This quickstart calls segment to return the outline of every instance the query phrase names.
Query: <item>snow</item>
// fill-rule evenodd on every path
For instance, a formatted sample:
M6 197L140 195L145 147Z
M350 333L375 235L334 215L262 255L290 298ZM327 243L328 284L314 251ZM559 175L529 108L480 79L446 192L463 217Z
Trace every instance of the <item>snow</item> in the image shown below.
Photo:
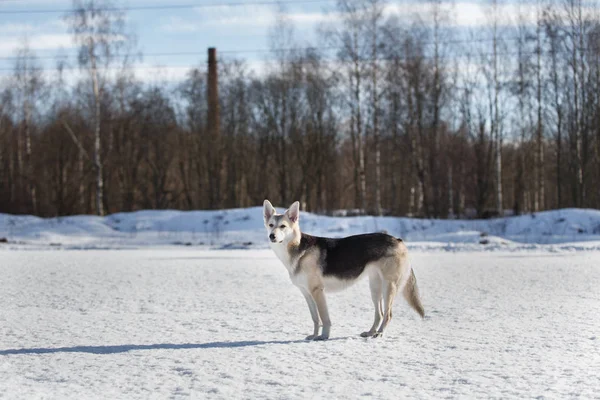
M0 214L0 238L7 238L9 248L53 248L74 249L123 248L191 246L207 249L267 249L260 207L217 211L144 211L114 214L103 218L94 216L79 216L44 219L30 216L19 216ZM306 232L321 236L338 237L354 234L384 230L391 234L404 239L412 249L467 250L520 250L543 249L553 251L563 251L600 249L600 211L587 209L563 209L519 216L485 220L442 220L363 216L351 217L330 217L306 213L301 213L301 227Z
M596 398L600 392L600 319L600 210L566 209L492 220L432 220L389 217L330 217L301 213L302 230L312 234L333 237L384 230L407 241L426 312L423 321L398 296L393 319L384 338L360 339L359 333L371 327L373 312L367 281L327 297L333 324L331 341L310 343L302 339L312 331L311 317L301 293L290 283L288 274L267 245L260 207L219 211L140 211L103 217L79 216L48 219L0 214L0 254L0 398L15 399L136 399L140 398L259 399L354 398L398 399L483 398Z
M0 397L10 399L139 399L156 398L237 399L373 398L381 399L500 398L593 398L600 393L600 321L600 252L551 253L546 251L440 252L411 251L411 255L427 316L423 321L399 297L395 300L394 317L384 338L364 339L357 335L371 325L373 313L367 281L327 297L333 322L332 339L326 342L307 342L302 339L313 330L309 312L299 291L290 284L288 274L270 250L206 250L184 247L167 249L40 251L0 251ZM85 217L77 227L89 226L99 235L114 235L99 228L100 219ZM179 214L161 214L166 227L174 219L193 225ZM44 221L30 218L28 224L44 229Z

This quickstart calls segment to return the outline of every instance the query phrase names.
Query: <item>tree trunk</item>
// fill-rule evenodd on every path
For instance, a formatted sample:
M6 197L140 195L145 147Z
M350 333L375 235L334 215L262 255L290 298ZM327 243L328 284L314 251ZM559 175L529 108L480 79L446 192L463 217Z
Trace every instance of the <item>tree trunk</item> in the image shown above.
M535 211L545 210L545 186L544 181L545 177L544 170L544 154L542 108L542 98L541 57L541 51L540 47L541 45L538 38L537 70L537 101L538 105L537 110L536 148L536 204Z
M356 114L355 118L356 128L356 140L357 146L358 168L359 192L359 207L362 212L366 211L366 182L365 163L364 140L360 101L361 103L360 86L361 78L358 64L360 60L356 60L354 66L354 101L356 105Z
M38 215L38 211L34 175L32 155L31 134L30 130L31 124L31 106L29 100L26 100L24 106L24 111L25 117L24 122L25 144L25 156L26 172L25 172L28 189L29 198L32 206L31 212L35 215Z
M382 215L381 196L381 154L379 128L379 105L378 82L378 73L377 30L378 14L379 12L377 4L373 4L371 12L373 13L372 19L371 30L372 43L371 44L371 53L372 63L371 68L372 78L371 76L372 92L373 122L374 155L375 181L375 198L374 211L376 215Z
M494 26L493 49L493 77L494 93L493 108L494 108L492 129L495 134L496 177L496 206L498 216L503 216L503 202L502 179L502 136L503 136L500 124L499 105L499 98L500 84L498 74L498 53L497 20L497 7L496 1L494 0L495 13Z
M104 216L104 192L103 169L101 154L101 93L100 89L93 43L91 43L89 53L91 64L91 72L94 100L94 166L96 174L96 190L95 203L97 215Z

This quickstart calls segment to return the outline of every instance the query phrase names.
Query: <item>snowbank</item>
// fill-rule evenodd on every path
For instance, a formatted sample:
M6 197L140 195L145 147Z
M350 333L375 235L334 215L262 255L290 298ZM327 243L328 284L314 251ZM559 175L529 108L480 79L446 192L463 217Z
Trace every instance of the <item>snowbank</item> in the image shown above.
M31 216L20 216L0 214L0 240L9 242L0 245L9 248L51 247L72 249L111 248L135 248L147 246L199 246L209 248L264 248L268 247L262 221L262 207L213 211L193 211L153 210L114 214L106 217L78 216L45 219ZM563 209L519 216L486 220L443 220L364 216L348 217L331 217L305 213L301 214L301 224L303 231L320 236L339 237L366 232L383 231L405 240L410 247L447 250L524 249L540 248L562 250L600 249L600 211L588 209Z

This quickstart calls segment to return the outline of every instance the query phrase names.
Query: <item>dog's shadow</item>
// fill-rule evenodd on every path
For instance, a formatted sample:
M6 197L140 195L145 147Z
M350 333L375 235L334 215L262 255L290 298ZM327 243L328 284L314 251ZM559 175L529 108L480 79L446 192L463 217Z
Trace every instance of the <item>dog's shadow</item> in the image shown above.
M220 342L196 343L171 344L169 343L141 345L128 344L124 345L100 346L82 346L47 348L25 348L0 350L0 356L17 355L50 354L63 353L113 354L124 353L129 351L160 350L210 349L229 348L238 348L256 346L279 345L306 343L312 343L312 341L302 340L274 340L272 341L242 341ZM329 339L328 341L341 340L348 338L341 337ZM326 340L321 343L326 343Z

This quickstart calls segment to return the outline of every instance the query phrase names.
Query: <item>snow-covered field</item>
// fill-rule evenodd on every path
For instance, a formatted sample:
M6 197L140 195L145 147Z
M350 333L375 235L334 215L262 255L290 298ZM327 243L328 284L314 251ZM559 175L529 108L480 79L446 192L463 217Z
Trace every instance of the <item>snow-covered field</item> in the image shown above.
M0 214L0 246L16 249L48 248L91 249L190 246L201 249L263 249L267 247L262 219L262 207L213 211L144 211L114 214L106 217L78 216L45 219L36 217ZM556 251L591 249L600 250L600 211L587 209L564 209L512 217L484 220L441 220L388 217L331 217L301 212L301 227L305 232L321 236L338 237L367 232L386 231L394 236L403 238L412 249L445 250L523 250L540 249Z
M363 340L357 334L370 326L373 311L366 281L328 297L333 322L332 339L326 342L307 342L302 340L313 328L304 300L272 253L267 250L206 251L187 247L166 249L59 251L0 251L0 397L10 399L83 399L192 398L197 399L422 398L598 398L600 391L600 252L437 252L412 251L412 259L428 317L421 321L400 297L396 300L394 318L384 338Z

